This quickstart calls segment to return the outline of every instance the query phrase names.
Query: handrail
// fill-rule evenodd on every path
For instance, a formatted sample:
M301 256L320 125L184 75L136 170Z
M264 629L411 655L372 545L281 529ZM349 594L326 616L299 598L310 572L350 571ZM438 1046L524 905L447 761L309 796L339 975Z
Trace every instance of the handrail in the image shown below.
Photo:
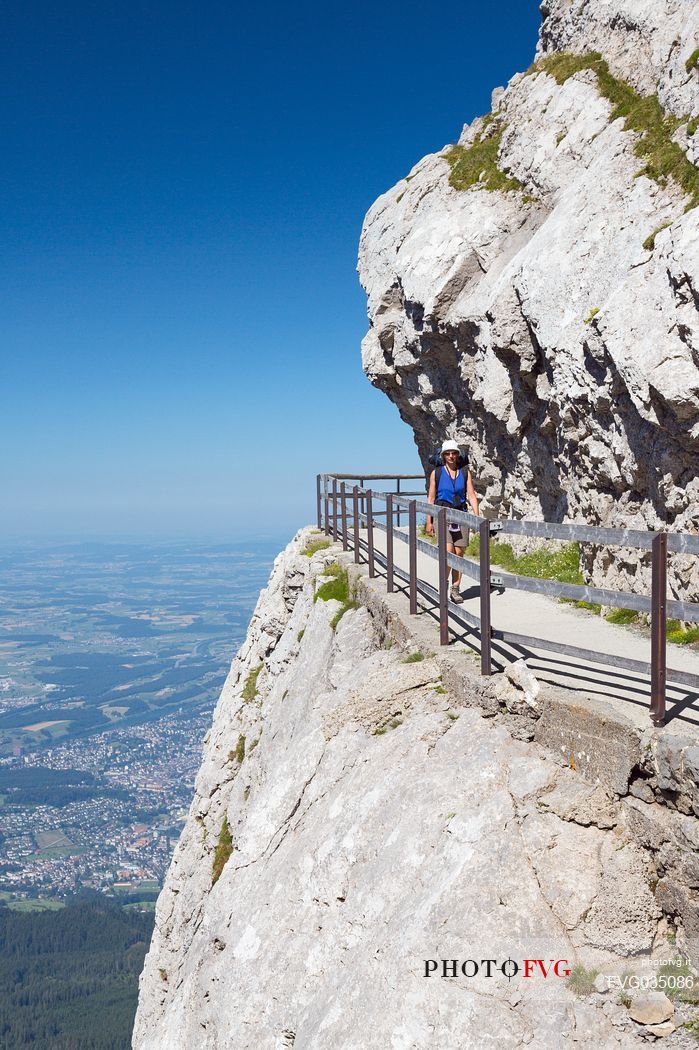
M317 519L319 528L339 539L337 522L341 522L343 549L349 548L347 500L352 499L353 542L355 562L360 560L363 545L367 549L370 577L375 575L375 562L386 562L388 589L393 590L393 576L408 581L411 613L417 612L417 589L436 597L440 612L440 643L449 644L449 615L470 627L477 627L481 636L481 673L490 675L490 647L492 639L573 655L590 662L619 666L651 676L651 719L655 725L664 725L667 677L679 684L699 687L699 675L666 668L665 624L668 612L684 621L699 622L699 604L671 599L666 597L667 551L699 554L699 536L677 533L656 533L573 524L485 519L463 511L449 510L449 518L479 532L482 556L479 561L450 554L446 549L446 510L400 490L400 481L424 477L420 475L317 475L317 480ZM580 647L493 629L490 624L490 591L493 586L523 590L550 596L596 601L601 604L651 613L651 659L649 663L587 650ZM502 573L490 574L489 538L499 532L650 550L652 554L652 596ZM448 566L480 581L481 616L476 617L448 600ZM439 590L417 577L417 550L439 562ZM437 546L417 538L416 513L426 514L436 519L437 534L441 541ZM410 571L406 574L394 565L393 544L395 536L408 543ZM354 485L348 492L346 480L394 480L396 492L385 492ZM387 533L386 558L374 549L373 529ZM400 515L407 512L409 521L407 535L400 527ZM359 538L359 525L364 522L367 527L367 544ZM374 498L385 501L385 512L374 511ZM386 518L385 526L378 518Z

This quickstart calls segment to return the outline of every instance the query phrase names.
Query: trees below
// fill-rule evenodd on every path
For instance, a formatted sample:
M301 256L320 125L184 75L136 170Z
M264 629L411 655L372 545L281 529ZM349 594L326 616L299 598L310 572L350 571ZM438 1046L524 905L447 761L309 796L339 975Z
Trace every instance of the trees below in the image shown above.
M0 908L0 1046L45 1046L57 1050L128 1050L138 994L138 978L153 929L153 914L129 910L95 893L74 898L60 911L22 913Z

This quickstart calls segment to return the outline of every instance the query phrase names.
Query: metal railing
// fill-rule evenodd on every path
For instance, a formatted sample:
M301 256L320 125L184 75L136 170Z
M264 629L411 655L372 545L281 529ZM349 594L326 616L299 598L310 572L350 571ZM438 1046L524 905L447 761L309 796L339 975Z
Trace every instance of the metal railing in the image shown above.
M480 634L481 674L492 674L491 642L495 640L530 649L547 650L595 663L637 672L650 677L650 717L656 727L665 724L667 681L699 689L699 675L666 667L666 626L668 614L679 620L699 623L699 603L667 599L667 552L699 555L699 536L679 533L657 532L522 520L490 520L449 508L448 519L478 533L480 541L479 561L447 552L447 509L424 501L424 475L374 474L317 474L317 525L335 540L342 540L343 550L353 549L357 564L365 552L370 577L375 577L377 560L386 568L387 590L393 592L396 576L407 584L411 615L417 614L418 591L439 607L440 645L449 645L449 617ZM651 657L649 662L598 652L577 646L498 629L491 626L491 588L518 589L551 597L586 601L650 614ZM502 573L491 574L490 538L499 533L608 546L629 547L652 552L651 597L616 590ZM479 617L449 600L449 567L479 582ZM438 562L438 589L418 576L417 551ZM437 547L417 537L417 514L426 514L436 519ZM408 573L394 564L395 535L408 545ZM386 555L375 550L374 530L386 533ZM363 488L366 481L394 482L394 491ZM419 480L423 487L417 492L400 492L400 482ZM399 527L401 514L408 517L407 533ZM375 510L375 500L384 502L384 512ZM366 529L366 540L359 534L363 525Z

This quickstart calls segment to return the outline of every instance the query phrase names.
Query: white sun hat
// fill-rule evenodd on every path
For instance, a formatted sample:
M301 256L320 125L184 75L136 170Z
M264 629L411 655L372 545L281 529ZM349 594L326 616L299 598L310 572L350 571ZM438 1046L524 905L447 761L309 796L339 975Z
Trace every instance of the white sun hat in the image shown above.
M449 451L455 451L460 453L460 449L457 443L453 440L446 440L443 444L440 451L442 456Z

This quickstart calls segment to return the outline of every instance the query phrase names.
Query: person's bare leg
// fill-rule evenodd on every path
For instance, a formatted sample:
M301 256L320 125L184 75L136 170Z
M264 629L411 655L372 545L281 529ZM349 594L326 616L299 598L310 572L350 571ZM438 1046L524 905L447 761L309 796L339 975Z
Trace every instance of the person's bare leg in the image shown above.
M450 596L452 601L459 603L463 601L459 591L461 574L457 569L451 568L451 583ZM448 553L463 555L463 548L456 547L452 542L447 545Z
M451 586L454 586L458 579L459 574L454 568L450 569L451 577ZM447 541L447 551L451 554L455 554L456 549L453 543Z
M460 589L462 577L462 573L456 570L452 570L452 585ZM454 553L459 557L463 557L465 548L464 547L454 546Z

